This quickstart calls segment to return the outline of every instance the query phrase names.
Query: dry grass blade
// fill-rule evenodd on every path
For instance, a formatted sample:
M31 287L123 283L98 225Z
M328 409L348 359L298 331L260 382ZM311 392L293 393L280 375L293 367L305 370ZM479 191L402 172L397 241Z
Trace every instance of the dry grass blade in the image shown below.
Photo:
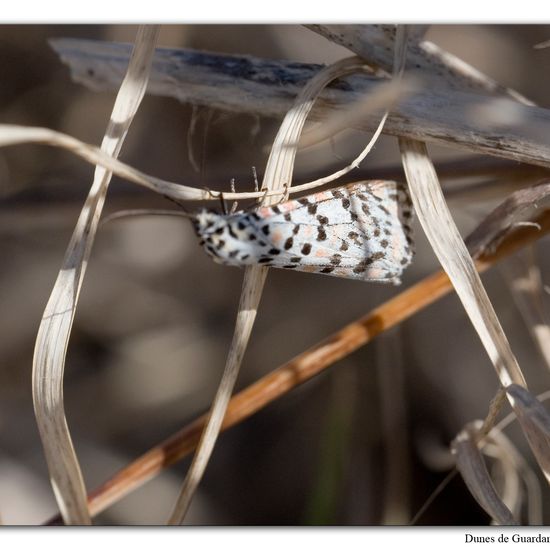
M351 126L353 121L361 118L383 106L386 109L371 139L357 157L347 166L332 174L295 187L295 191L308 190L335 180L345 175L353 169L358 168L377 142L382 132L391 109L399 99L412 92L417 85L412 81L403 82L402 75L406 50L406 42L403 38L396 42L395 56L396 60L391 81L385 85L381 85L382 90L378 90L374 93L353 104L345 111L340 114L336 114L329 118L326 125L322 126L320 130L312 131L310 137L300 141L302 146L307 146L320 141L330 135L334 135L346 127ZM356 65L357 69L353 72L358 72L366 68L358 58ZM402 25L399 32L405 36Z
M393 105L419 89L419 84L416 80L409 78L410 79L397 80L395 79L381 84L368 96L349 106L348 111L337 112L333 115L324 123L304 133L300 141L300 147L305 148L332 138L340 132L353 126L358 120L383 110L387 110Z
M515 192L512 196L497 207L468 237L468 246L473 252L474 258L497 246L506 235L517 227L529 222L541 211L549 207L550 203L550 181L546 180L537 184Z
M196 451L168 522L169 525L178 525L183 522L192 499L201 480L219 434L222 422L235 384L254 323L263 287L267 273L267 268L253 266L247 268L245 272L233 338L222 377L198 444Z
M371 341L378 335L395 326L449 293L453 288L445 272L441 271L426 278L375 309L364 317L348 325L240 392L230 400L222 426L222 431L239 423L349 354ZM203 415L160 444L156 446L115 475L92 494L88 502L93 515L100 512L153 477L163 469L175 463L193 451L204 428L207 416ZM476 261L477 270L484 271L499 260L530 244L550 232L550 213L537 220L542 228L538 233L529 228L520 228L499 245L498 249L487 253Z
M70 524L87 524L91 522L87 506L85 486L72 443L65 417L63 399L63 376L66 352L79 294L111 174L98 166L95 173L94 181L68 246L65 258L43 316L36 340L33 368L33 396L36 417L55 495L65 523ZM158 31L156 27L140 28L126 77L120 89L102 145L103 152L116 156L120 150L126 133L144 94Z
M267 272L267 268L256 266L246 268L233 338L222 378L197 449L168 523L172 525L182 524L192 498L202 477L218 436L251 333ZM267 164L262 187L262 191L275 191L290 188L298 142L306 120L317 97L330 81L356 70L357 60L353 58L340 61L328 67L313 78L299 94L293 106L285 117L273 144ZM273 197L266 197L264 204L274 204L278 200Z
M526 325L545 362L550 371L550 325L547 304L548 298L544 290L540 270L537 264L534 249L530 248L522 251L502 264L501 269L504 274L512 295Z
M515 518L520 518L521 508L525 501L527 509L527 519L529 525L542 525L542 497L540 484L535 473L529 466L527 462L504 433L496 427L483 440L481 448L482 453L497 459L502 466L502 475L503 489L501 493L503 502L512 512ZM525 487L525 491L521 488L521 480Z
M452 443L451 448L456 457L457 466L468 488L478 503L493 519L498 525L519 525L517 521L499 496L488 473L485 463L477 444L477 435L479 431L479 426L473 425L467 425L458 435Z
M206 191L184 186L147 175L109 155L107 151L85 143L71 136L45 128L35 127L25 127L12 125L0 124L0 147L29 143L42 144L62 148L76 155L93 164L134 183L141 185L158 193L166 195L175 199L190 200L205 200L218 198Z
M527 440L548 482L550 483L550 454L548 450L550 446L550 415L537 399L528 390L521 386L514 384L505 389Z
M496 370L501 384L505 387L513 382L525 386L525 380L502 329L466 247L451 216L443 196L435 170L429 158L425 144L401 139L400 145L404 167L414 207L420 222L432 247L442 266L447 273L473 324Z
M167 197L176 200L204 201L211 200L219 201L222 192L214 189L200 189L161 179L144 173L114 158L97 148L68 135L45 128L35 127L26 127L0 124L0 147L28 143L37 143L62 148L74 154L95 165L100 166L118 176ZM315 188L335 180L358 167L360 163L370 151L379 137L385 122L385 116L378 126L374 135L362 152L352 163L335 173L301 185L283 190L265 190L258 192L223 192L223 196L225 200L264 199L271 196L278 200L287 193L291 194ZM364 63L357 61L355 69L349 72L361 71L365 68Z

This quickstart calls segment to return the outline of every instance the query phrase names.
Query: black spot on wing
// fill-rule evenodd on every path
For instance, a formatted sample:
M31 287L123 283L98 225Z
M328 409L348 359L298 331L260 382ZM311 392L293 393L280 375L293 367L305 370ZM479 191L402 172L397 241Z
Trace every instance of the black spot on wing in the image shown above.
M353 272L357 274L363 273L367 270L369 265L370 265L376 261L385 257L385 253L381 252L376 252L366 259L360 262L353 268Z
M205 248L210 254L216 257L220 256L218 254L218 253L215 248L209 245L208 244Z
M389 217L391 216L391 214L389 210L382 204L381 204L378 206L380 210Z

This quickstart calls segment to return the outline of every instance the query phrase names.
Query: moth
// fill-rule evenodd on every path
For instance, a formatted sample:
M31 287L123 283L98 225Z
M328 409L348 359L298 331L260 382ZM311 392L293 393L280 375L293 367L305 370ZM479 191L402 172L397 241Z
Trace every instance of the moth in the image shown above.
M405 186L394 181L368 180L317 193L273 206L261 207L253 211L241 211L230 214L222 214L203 209L194 216L193 223L202 247L217 263L234 266L260 265L367 281L373 281L399 284L403 270L411 263L414 252L411 225L413 209Z

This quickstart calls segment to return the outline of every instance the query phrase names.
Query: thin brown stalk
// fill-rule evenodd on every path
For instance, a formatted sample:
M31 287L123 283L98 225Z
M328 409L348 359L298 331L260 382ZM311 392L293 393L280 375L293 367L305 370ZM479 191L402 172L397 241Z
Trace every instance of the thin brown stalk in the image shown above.
M365 316L341 329L235 395L230 401L221 428L225 430L239 423L329 367L339 360L371 341L378 335L404 321L446 295L453 289L447 276L442 270L427 277L370 312ZM157 445L113 476L89 496L89 506L91 514L97 514L156 475L165 468L171 466L193 451L206 422L207 415L202 415L166 440ZM530 244L550 232L550 213L546 213L537 221L541 228L539 232L531 228L521 228L501 242L496 250L489 250L476 260L476 268L482 273L501 259Z

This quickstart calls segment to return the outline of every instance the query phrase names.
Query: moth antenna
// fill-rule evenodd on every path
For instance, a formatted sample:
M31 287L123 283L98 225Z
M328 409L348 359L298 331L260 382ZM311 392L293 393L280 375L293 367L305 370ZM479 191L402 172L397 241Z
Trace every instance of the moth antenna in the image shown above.
M188 216L192 217L192 215L183 203L176 199L167 195L161 195L165 198L178 205Z
M285 202L289 200L290 187L288 183L284 183L284 190L278 203L276 204L280 204Z
M254 190L255 192L259 192L259 185L256 168L255 166L252 166L252 172L254 184Z
M263 196L258 199L257 204L256 206L259 207L263 206L263 205L268 194L269 190L267 188L263 190Z
M236 193L236 187L235 178L231 178L230 183L230 188L232 193ZM230 211L230 215L236 212L238 206L238 202L237 201L233 201Z

